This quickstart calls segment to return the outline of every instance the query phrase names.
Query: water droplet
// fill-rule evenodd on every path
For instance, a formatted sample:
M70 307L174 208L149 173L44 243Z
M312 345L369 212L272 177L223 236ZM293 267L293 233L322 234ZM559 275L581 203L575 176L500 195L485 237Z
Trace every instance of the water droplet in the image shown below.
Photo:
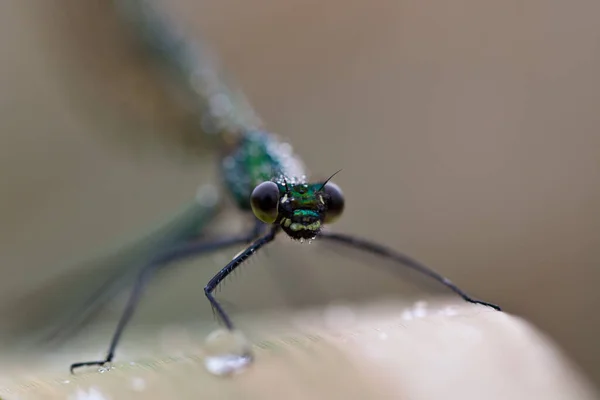
M111 363L105 363L105 364L98 368L98 372L101 373L105 373L109 371L113 368Z
M206 340L206 349L205 366L210 373L219 376L226 376L241 372L246 367L251 364L253 357L250 344L241 332L221 329L210 334Z
M414 305L412 312L414 317L417 318L422 318L426 316L427 316L428 312L426 308L427 306L427 302L423 301L417 301Z
M205 365L208 371L217 376L227 376L239 372L252 362L252 354L247 354L243 355L223 354L225 355L207 357L205 360Z
M416 308L413 312L413 316L416 318L423 318L427 316L427 310L426 310L422 308Z

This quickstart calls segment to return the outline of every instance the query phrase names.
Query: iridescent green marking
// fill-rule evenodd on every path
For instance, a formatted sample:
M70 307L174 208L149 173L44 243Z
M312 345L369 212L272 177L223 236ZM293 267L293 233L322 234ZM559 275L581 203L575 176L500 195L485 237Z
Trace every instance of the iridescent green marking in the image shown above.
M302 182L306 179L303 164L293 153L290 145L279 141L275 135L260 131L252 131L244 134L236 146L231 149L221 162L223 178L226 185L239 207L245 210L250 210L250 196L255 187L259 184L266 181L279 181L284 177L289 182Z
M319 218L319 214L317 211L313 211L308 209L301 209L299 210L295 210L293 213L294 218L304 220L315 219Z

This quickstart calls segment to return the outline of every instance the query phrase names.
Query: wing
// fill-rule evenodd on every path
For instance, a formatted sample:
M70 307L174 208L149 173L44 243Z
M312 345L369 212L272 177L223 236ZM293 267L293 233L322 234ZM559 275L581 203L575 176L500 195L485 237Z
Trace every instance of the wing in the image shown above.
M89 261L69 268L67 273L58 276L41 288L19 300L20 308L14 317L19 319L19 315L26 315L22 322L17 324L10 336L20 338L22 332L36 332L36 336L33 340L48 344L69 336L82 327L108 303L117 294L132 283L141 267L166 249L201 237L205 229L219 212L221 206L215 189L207 186L200 191L195 201L185 207L180 212L146 234L114 248L105 250L101 255L94 257Z

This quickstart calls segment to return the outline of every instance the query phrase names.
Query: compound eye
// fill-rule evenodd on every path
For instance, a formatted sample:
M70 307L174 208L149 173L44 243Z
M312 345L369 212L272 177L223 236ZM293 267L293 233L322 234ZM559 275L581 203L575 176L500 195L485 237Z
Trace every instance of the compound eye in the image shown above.
M250 200L253 212L256 217L263 222L270 224L274 223L278 216L279 192L279 188L277 184L271 181L260 183L253 191Z
M343 212L345 203L343 194L341 190L337 185L332 182L328 182L325 186L323 190L325 194L325 204L327 208L324 221L326 223L331 223L338 219Z

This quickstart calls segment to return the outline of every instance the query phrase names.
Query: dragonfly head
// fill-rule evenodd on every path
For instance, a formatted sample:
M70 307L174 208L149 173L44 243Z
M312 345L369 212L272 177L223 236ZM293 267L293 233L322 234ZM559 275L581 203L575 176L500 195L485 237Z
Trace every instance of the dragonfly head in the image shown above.
M298 240L315 238L325 223L331 223L341 216L344 208L344 199L341 189L335 184L328 180L323 183L305 184L290 184L285 182L279 183L271 181L264 182L256 186L251 196L251 206L256 217L263 222L271 224L279 224L289 237Z

